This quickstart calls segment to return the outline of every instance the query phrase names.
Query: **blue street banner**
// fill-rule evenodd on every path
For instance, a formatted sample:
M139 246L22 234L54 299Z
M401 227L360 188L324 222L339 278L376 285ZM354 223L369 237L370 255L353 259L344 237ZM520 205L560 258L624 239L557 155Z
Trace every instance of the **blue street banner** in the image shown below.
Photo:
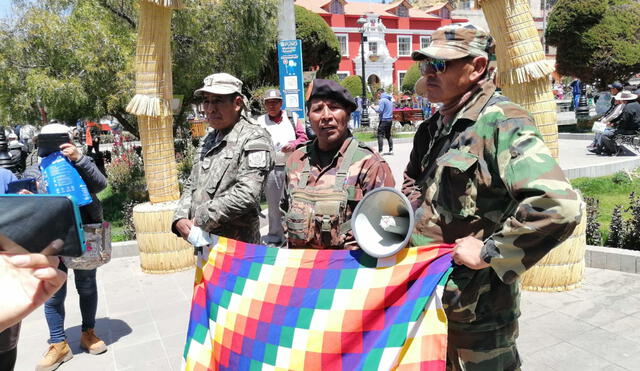
M304 117L304 93L303 66L301 40L283 40L278 42L279 76L280 88L283 99L283 108L290 112L294 112L300 117Z

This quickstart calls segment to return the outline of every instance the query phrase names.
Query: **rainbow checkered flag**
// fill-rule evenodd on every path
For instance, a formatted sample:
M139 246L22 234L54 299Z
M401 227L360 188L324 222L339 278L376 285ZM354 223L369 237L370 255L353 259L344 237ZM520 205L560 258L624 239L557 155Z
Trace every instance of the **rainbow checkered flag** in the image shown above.
M332 250L280 249L246 243L216 236L213 245L205 246L197 264L194 291L183 364L184 370L389 370L444 370L446 361L447 323L440 299L451 265L450 246L439 245L404 249L398 255L377 260L358 250Z

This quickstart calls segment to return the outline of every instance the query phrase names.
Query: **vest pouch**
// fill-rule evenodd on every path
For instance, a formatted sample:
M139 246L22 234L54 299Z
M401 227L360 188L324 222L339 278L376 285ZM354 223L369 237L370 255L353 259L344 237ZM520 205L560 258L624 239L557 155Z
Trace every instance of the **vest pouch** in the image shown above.
M320 242L323 246L333 249L337 249L342 248L344 241L344 236L341 232L340 228L345 210L345 202L332 200L334 201L320 201L316 203L315 215L314 219L315 227L315 239Z
M290 248L308 248L323 249L330 248L335 249L342 248L344 237L339 229L344 221L346 210L346 192L332 189L319 189L312 187L302 189L294 189L291 193L291 204L286 217L286 223Z
M311 225L311 219L314 214L314 203L305 197L298 197L301 192L293 191L291 197L291 204L285 218L289 241L292 247L303 246L308 245L313 237L313 229Z

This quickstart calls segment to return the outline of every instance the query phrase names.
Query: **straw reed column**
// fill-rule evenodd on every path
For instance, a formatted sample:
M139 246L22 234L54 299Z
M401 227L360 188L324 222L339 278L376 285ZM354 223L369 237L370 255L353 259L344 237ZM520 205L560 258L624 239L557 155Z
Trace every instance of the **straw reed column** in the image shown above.
M532 15L528 0L476 0L476 6L481 7L496 43L496 51L498 71L497 79L503 93L513 101L521 105L531 113L546 144L554 157L559 157L556 106L549 78L555 68L546 59ZM583 219L570 238L554 249L537 264L523 275L521 282L523 289L537 291L561 291L573 289L579 285L582 279L585 265L584 258L586 246L584 213L584 203L582 209Z
M173 97L172 84L170 38L171 34L171 17L173 9L182 7L179 0L140 0L138 35L136 53L136 94L127 106L127 112L137 115L144 162L145 176L151 202L138 205L133 209L133 216L140 253L141 269L148 273L167 273L191 268L194 262L192 247L184 241L176 237L170 230L171 219L179 197L179 191L172 130L173 121L170 103Z

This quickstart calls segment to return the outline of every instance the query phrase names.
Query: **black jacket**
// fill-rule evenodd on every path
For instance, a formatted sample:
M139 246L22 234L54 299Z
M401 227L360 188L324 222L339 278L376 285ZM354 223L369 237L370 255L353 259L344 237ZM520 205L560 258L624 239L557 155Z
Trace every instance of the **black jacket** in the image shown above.
M622 112L614 122L616 131L616 134L624 134L622 135L635 134L640 128L640 105L637 101L633 101L626 104Z

